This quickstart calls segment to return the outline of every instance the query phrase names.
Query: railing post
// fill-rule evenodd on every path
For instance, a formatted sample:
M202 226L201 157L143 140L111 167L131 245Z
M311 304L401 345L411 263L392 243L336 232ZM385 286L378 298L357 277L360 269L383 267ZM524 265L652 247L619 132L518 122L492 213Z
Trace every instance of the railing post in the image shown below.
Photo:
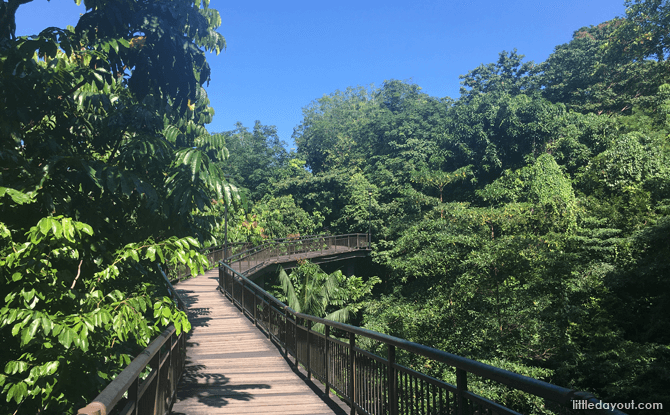
M138 376L132 383L128 391L128 400L135 403L134 408L131 413L134 415L137 415L139 411L139 399L138 395L139 389L139 383L140 381Z
M289 335L288 331L289 325L289 319L288 314L285 306L284 311L284 338L285 356L288 360L288 347Z
M295 351L294 349L295 357L294 355L295 361L295 365L297 369L298 367L298 362L299 364L298 357L298 353L299 355L298 348L298 341L297 337L298 325L298 318L296 315L294 321L295 322L294 327L294 337Z
M244 279L241 279L241 306L243 315L244 315L247 307L246 306L246 285Z
M311 380L311 343L311 320L307 320L307 345L306 356L306 367L308 375L308 379Z
M254 298L253 304L254 312L253 311L254 324L257 328L258 327L257 318L257 294L254 290L253 294Z
M355 378L356 380L355 372L356 368L355 361L355 335L352 331L349 334L349 391L351 407L350 408L350 415L356 415L355 399L356 387Z
M468 415L468 412L466 411L467 401L464 394L468 390L467 385L467 373L464 369L456 368L457 392L457 397L456 395L457 403L457 415Z
M325 383L325 393L328 398L329 395L330 386L329 381L329 368L330 364L329 353L329 344L330 326L325 324L325 342L324 359L325 377L324 375Z
M153 361L151 366L154 366L154 370L156 370L154 399L153 412L154 415L158 415L159 411L158 405L159 401L160 393L160 389L161 385L160 384L161 370L160 365L162 352L160 348L154 357L155 361L155 367Z
M395 361L395 346L391 345L388 345L388 360L387 365L388 373L387 371L388 385L388 403L389 407L390 415L398 415L398 404L396 379L396 375L394 367Z

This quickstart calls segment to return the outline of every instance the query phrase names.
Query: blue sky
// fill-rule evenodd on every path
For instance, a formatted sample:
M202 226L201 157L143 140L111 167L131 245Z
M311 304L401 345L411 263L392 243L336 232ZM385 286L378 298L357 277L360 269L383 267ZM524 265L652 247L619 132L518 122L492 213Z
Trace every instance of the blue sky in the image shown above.
M574 31L584 26L595 25L625 13L623 0L508 0L394 1L341 0L336 2L302 1L258 1L230 2L211 0L210 6L220 11L222 22L219 32L227 39L227 49L219 55L207 55L212 69L212 80L207 90L216 114L208 129L211 133L232 130L238 120L251 129L256 119L267 125L276 125L281 139L291 147L293 128L302 122L302 108L321 96L352 86L374 84L378 86L386 79L412 80L431 96L458 98L459 77L483 63L495 62L500 51L516 49L529 60L543 62L556 46L569 41ZM35 34L49 26L63 27L76 24L80 13L86 12L83 6L77 7L73 0L36 0L20 7L17 16L17 35Z

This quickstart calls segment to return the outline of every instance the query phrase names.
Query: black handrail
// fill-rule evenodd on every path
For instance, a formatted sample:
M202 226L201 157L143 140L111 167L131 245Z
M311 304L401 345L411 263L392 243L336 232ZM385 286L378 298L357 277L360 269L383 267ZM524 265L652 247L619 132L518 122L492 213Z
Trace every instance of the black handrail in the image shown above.
M105 415L110 413L124 397L127 393L124 407L118 412L119 415L132 414L164 414L169 412L176 397L178 383L184 371L186 359L186 336L184 330L177 335L175 326L171 324L114 379L93 401L83 408L79 409L78 415ZM158 266L160 271L166 282L171 297L181 311L186 311L187 306L181 297L172 285L169 279L160 266ZM148 365L152 370L144 380L139 378Z
M542 398L553 403L555 408L562 413L602 413L624 415L618 410L583 410L573 408L573 401L586 401L595 405L600 401L590 394L569 389L518 374L413 342L373 331L296 312L226 264L219 263L219 288L261 330L284 349L286 356L290 355L305 368L310 378L314 376L324 384L326 395L333 389L350 405L351 414L409 414L444 413L461 415L470 414L519 414L513 410L468 391L468 373ZM456 386L395 363L396 348L454 367L456 374ZM376 340L387 347L387 358L378 356L356 346L357 338ZM331 336L332 329L346 334L348 340L343 341ZM313 324L323 325L324 333L314 330Z

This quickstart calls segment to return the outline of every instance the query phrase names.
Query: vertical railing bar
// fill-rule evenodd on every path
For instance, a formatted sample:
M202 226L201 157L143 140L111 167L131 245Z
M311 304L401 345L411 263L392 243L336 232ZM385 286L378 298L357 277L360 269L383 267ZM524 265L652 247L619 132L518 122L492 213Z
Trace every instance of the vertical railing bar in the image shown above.
M425 413L425 382L421 379L417 378L418 388L418 393L419 399L418 403L419 413Z
M409 395L407 392L407 382L408 378L406 373L402 373L401 377L403 386L403 396L401 400L403 408L403 414L407 413L408 407Z
M466 404L465 392L467 392L467 373L464 369L456 368L457 392L456 400L457 408L457 415L467 415L465 408Z
M418 414L420 405L419 398L419 379L414 376L412 376L413 390L414 390L413 395L413 410L415 414Z
M311 371L311 348L310 344L311 340L311 320L307 320L307 329L306 336L307 334L306 359L306 367L308 375L308 379L311 381L312 376Z
M410 401L410 406L409 404L411 414L415 414L416 403L415 380L414 376L410 375L409 374L409 379Z
M295 329L296 333L295 338L296 343L295 347L296 359L296 365L297 367L300 361L299 357L301 352L300 337L301 333L299 324L299 320L297 316L296 315L295 322Z
M284 315L283 313L284 319L283 323L284 325L284 351L285 357L288 357L288 331L287 327L288 323L288 319L286 313L286 308L284 308Z
M388 345L387 355L388 363L388 375L387 373L388 381L389 399L389 403L390 415L398 415L398 404L396 383L396 379L394 366L395 362L395 346L391 345Z
M162 351L162 347L160 347L152 360L156 360L155 365L150 363L152 367L156 370L156 375L154 379L155 383L154 402L152 411L154 415L157 415L158 404L160 392L160 378L161 370L160 366Z
M128 398L129 402L134 402L134 408L132 412L135 415L137 415L139 410L139 399L138 395L139 389L139 377L136 377L135 379L128 390Z
M450 413L449 396L449 391L439 387L438 390L438 404L439 412L437 413Z
M430 395L430 385L424 381L423 383L422 381L422 400L423 414L427 414L430 407L429 403Z
M257 294L254 288L253 293L253 298L254 296L253 305L253 316L254 324L257 328L258 327L257 316ZM270 331L268 328L268 333L269 337L271 337L269 331ZM270 324L267 325L270 326Z
M367 358L362 355L360 357L361 364L363 365L363 371L361 371L361 378L359 381L359 386L358 388L361 392L362 396L365 400L365 410L369 411L368 403L370 398L369 394L370 376L370 371L369 362Z
M350 381L348 394L349 393L351 405L350 410L350 415L355 415L356 411L355 406L355 375L354 375L356 367L355 362L355 335L352 331L349 334L349 383Z
M375 360L373 368L373 375L374 381L372 382L371 393L371 398L372 404L371 409L373 409L375 414L379 413L379 408L380 398L378 394L378 387L380 378L379 366Z
M324 357L324 377L325 383L324 381L325 391L326 397L328 397L330 392L330 381L329 377L330 373L329 374L330 360L329 351L330 347L329 344L330 326L326 324L325 329L325 334Z

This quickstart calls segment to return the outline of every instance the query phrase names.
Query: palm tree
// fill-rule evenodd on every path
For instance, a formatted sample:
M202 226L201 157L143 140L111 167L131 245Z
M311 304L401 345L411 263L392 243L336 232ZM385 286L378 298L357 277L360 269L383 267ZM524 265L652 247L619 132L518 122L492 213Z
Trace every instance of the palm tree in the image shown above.
M279 299L287 303L289 307L298 312L324 318L333 321L345 323L349 320L350 314L349 307L345 305L346 300L343 294L345 294L341 288L341 280L344 278L339 270L329 275L322 271L318 265L305 261L289 275L280 266L279 279L282 295L279 295ZM319 324L313 328L317 331L321 331L323 326ZM328 313L328 308L341 307L336 310Z

